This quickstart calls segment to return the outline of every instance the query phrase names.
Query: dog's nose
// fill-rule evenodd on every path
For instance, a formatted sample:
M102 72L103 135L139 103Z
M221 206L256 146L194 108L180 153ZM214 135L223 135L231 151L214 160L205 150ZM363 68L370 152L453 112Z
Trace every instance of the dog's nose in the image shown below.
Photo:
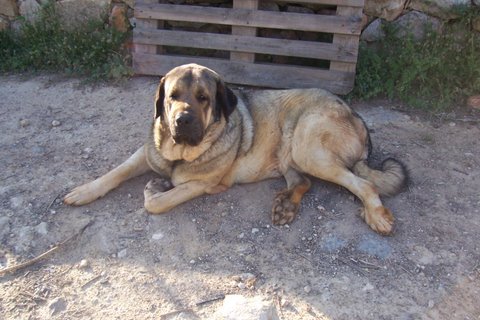
M176 126L179 127L186 127L190 126L193 122L194 118L192 114L187 112L183 112L178 115L177 116L175 120Z

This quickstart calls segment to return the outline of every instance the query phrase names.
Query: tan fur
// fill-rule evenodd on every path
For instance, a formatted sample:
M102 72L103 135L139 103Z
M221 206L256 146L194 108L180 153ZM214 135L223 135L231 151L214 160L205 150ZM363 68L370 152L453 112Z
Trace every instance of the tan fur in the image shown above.
M215 120L215 113L220 102L226 103L225 93L232 94L215 71L197 65L185 65L173 69L162 80L157 93L156 114L161 111L153 123L151 139L122 165L96 180L75 189L64 198L67 204L80 205L93 201L127 179L151 169L171 180L174 187L168 191L157 181L150 181L145 190L145 208L152 213L163 213L181 203L203 194L221 192L236 183L247 183L284 175L288 188L277 195L272 210L272 221L277 224L291 223L298 211L302 197L312 185L306 174L342 185L360 198L364 205L362 216L372 229L382 234L390 234L394 220L390 211L383 206L378 193L391 194L398 192L405 179L404 167L392 159L386 162L382 171L374 170L366 166L368 137L368 132L363 123L341 99L321 89L269 90L237 94L238 102L227 120L225 109L221 118ZM197 145L176 142L181 135L175 121L179 115L186 112L193 114L201 140ZM199 99L199 93L208 96L208 100Z
M352 171L358 176L363 178L373 183L381 195L392 196L400 192L406 180L405 174L405 170L401 164L396 161L391 159L388 159L382 163L382 170L376 170L369 167L365 161L360 161L355 164Z

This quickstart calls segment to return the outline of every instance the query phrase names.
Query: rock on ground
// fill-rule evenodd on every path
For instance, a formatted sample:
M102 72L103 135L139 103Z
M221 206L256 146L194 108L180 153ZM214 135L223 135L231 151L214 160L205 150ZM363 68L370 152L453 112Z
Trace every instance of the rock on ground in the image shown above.
M271 299L259 296L253 297L245 297L241 295L227 295L224 300L223 306L220 308L219 316L226 320L279 320L279 318L274 304Z

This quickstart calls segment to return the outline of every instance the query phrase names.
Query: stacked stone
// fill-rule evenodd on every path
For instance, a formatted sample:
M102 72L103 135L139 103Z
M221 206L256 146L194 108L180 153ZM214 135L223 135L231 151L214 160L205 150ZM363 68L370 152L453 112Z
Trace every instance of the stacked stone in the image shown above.
M387 21L391 22L403 29L407 29L418 38L422 37L425 23L430 24L433 30L441 31L443 23L456 18L453 8L457 6L480 6L480 0L366 0L364 11L365 30L362 34L362 41L376 41L382 38L383 34L381 26ZM135 26L133 15L134 0L57 0L56 8L67 27L75 27L76 23L91 19L103 19L118 30L124 32ZM28 20L34 19L39 9L47 0L0 0L0 30L18 27L18 17L22 16ZM284 2L278 3L273 1L260 1L260 9L265 10L304 13L335 14L334 10L316 4L289 5ZM231 1L227 0L158 0L159 3L203 5L223 7L231 5ZM475 31L480 32L480 16L473 22L472 27ZM198 26L178 25L171 25L172 28L195 28ZM222 33L222 29L214 32Z
M458 17L455 12L455 7L460 6L466 7L473 6L480 6L480 0L437 0L433 1L429 0L366 0L364 11L367 17L367 25L362 33L361 39L368 42L379 41L384 35L382 27L386 22L391 22L400 30L404 30L412 33L415 39L419 39L423 38L425 29L424 26L429 25L433 31L441 32L443 24ZM480 16L474 22L472 27L475 31L480 32Z
M133 19L133 10L134 0L60 0L55 2L55 8L58 13L61 20L66 28L73 28L80 23L90 20L97 19L108 20L111 25L120 31L125 32L131 28L130 19ZM17 19L21 16L28 21L34 21L41 7L48 0L0 0L0 30L13 29L19 29L22 19Z

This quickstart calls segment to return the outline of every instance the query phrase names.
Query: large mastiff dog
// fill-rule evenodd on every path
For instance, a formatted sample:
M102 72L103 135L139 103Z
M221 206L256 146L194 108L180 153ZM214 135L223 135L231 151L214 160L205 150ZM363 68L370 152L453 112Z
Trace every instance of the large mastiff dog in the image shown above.
M391 158L384 161L381 170L373 170L366 164L371 148L369 134L362 119L339 98L321 89L306 89L254 91L236 94L228 88L217 73L200 65L190 64L176 67L161 79L155 98L154 119L149 140L125 162L102 177L76 188L64 197L65 204L83 205L103 196L124 181L151 170L155 171L163 178L170 179L173 186L168 187L163 179L154 179L147 184L144 193L146 210L155 214L163 213L186 201L201 195L222 192L236 183L248 183L274 177L284 176L288 187L276 195L272 210L273 224L289 224L296 217L303 195L309 190L311 183L308 175L338 184L348 189L362 201L364 206L361 216L372 229L382 234L391 234L394 218L390 211L382 205L379 195L392 195L400 191L406 180L406 171L401 163Z

